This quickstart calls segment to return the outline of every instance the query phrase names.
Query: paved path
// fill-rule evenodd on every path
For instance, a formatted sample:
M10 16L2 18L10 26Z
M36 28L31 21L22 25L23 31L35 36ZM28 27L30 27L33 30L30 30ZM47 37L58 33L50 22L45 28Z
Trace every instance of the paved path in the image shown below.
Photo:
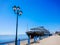
M30 44L33 45L60 45L60 36L56 35L52 36L49 37L39 41L39 43Z

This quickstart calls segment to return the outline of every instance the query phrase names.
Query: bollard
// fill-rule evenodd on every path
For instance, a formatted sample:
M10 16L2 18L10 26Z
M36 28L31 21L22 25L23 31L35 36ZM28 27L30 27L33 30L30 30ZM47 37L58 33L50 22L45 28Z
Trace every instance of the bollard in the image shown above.
M30 35L28 38L28 45L30 45Z
M18 40L17 43L17 45L20 45L20 40Z

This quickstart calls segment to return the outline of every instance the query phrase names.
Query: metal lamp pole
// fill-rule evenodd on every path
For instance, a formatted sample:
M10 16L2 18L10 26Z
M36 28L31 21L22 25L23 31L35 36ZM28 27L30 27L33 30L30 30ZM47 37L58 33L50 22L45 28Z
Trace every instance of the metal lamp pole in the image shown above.
M18 15L22 15L22 11L21 11L19 6L13 6L14 13L17 14L16 19L16 34L15 41L15 45L17 45L17 43L18 37L17 39L18 35Z

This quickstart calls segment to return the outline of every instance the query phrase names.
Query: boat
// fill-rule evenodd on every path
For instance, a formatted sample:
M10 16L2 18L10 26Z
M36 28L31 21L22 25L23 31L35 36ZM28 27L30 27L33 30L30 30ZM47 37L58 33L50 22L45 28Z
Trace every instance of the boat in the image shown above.
M45 30L44 26L38 26L40 27L31 28L29 32L28 30L26 33L28 36L29 37L32 39L33 38L36 36L39 37L39 36L50 35L50 33L46 28Z

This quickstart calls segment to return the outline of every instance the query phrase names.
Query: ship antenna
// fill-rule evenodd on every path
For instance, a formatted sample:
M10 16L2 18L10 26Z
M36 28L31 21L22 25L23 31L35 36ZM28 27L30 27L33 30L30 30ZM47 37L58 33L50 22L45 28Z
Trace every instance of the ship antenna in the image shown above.
M27 28L26 33L28 30L28 25L27 23Z

